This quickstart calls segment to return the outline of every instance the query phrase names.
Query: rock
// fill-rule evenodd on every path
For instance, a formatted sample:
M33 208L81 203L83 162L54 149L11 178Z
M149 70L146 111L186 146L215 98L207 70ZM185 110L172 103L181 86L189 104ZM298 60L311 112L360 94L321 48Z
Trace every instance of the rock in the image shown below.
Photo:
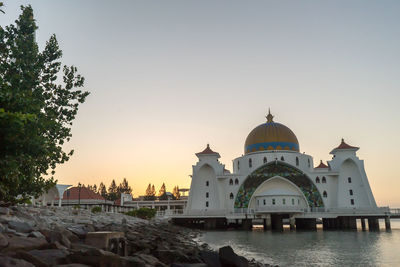
M156 258L155 257L150 255L144 254L139 253L134 255L135 256L146 263L147 264L153 266L166 266L164 267L168 266L162 263Z
M69 261L73 263L79 263L86 264L92 266L121 266L121 262L122 262L121 258L117 255L113 253L94 248L83 251L76 251L68 257Z
M25 222L13 221L9 221L8 223L8 227L15 230L16 231L22 233L29 233L33 231L34 230L32 226Z
M217 252L213 251L201 251L200 254L200 256L204 263L205 263L209 266L221 267L219 266L221 266L219 258L219 254Z
M3 224L0 223L0 233L4 232L6 229L3 225Z
M21 259L17 259L5 256L0 255L0 266L3 267L35 267L34 265Z
M52 266L64 263L66 263L66 257L68 256L68 252L64 250L52 249L47 249L45 250L33 250L26 252L27 251L22 251L17 253L17 257L18 257L27 261L30 262L36 266L44 266L42 267Z
M230 246L224 246L226 247L221 247L219 250L219 256L220 262L222 267L245 267L249 266L248 260L243 257L237 255Z
M41 238L45 238L45 237L41 232L37 231L35 231L31 232L28 236L29 237Z
M156 252L155 250L155 255L159 260L165 264L170 265L171 263L178 262L190 262L191 260L184 254L180 251L176 250L157 250Z
M72 264L68 264L56 265L59 267L91 267L88 265L76 263Z
M121 262L122 266L129 266L142 267L146 267L146 262L141 259L137 257L131 256L127 256L125 257L121 257Z
M1 249L7 246L9 242L8 243L8 238L4 235L1 233L0 234L0 249Z
M81 239L85 238L86 235L88 231L85 228L84 230L84 226L80 225L73 225L75 226L71 226L67 227L67 231L68 230L79 237Z
M17 236L13 236L8 240L9 244L6 248L3 249L2 252L10 251L25 250L30 250L39 248L47 245L47 241L46 240L42 238L22 237Z
M10 212L9 208L5 207L0 207L0 214L7 215L11 214L10 213Z
M212 266L214 267L214 265L208 265L204 263L195 263L191 264L187 263L181 264L183 263L174 263L169 266L171 267L203 267Z

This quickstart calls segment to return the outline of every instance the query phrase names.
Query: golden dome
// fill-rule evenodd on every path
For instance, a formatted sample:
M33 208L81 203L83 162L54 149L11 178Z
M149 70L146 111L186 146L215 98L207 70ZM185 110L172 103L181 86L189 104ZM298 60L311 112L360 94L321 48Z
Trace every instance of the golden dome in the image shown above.
M267 116L267 122L258 126L250 132L246 139L245 144L245 154L257 151L272 150L286 150L295 151L299 152L299 144L297 138L293 132L289 128L282 124L273 121L273 117L270 112Z

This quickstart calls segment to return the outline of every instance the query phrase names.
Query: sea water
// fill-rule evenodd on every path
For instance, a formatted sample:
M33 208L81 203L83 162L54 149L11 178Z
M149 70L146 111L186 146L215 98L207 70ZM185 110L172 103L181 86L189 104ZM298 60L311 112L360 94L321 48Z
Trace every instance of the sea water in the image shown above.
M263 231L263 228L255 228L251 231L204 231L199 238L200 242L208 243L214 250L226 245L230 245L237 254L244 256L249 259L253 258L260 262L282 266L400 266L400 220L391 220L391 230L387 231L383 228L377 232L349 230L344 231L334 230L324 231L319 224L317 231L291 231L286 225L283 232ZM384 228L384 221L380 220L380 226ZM361 229L360 224L357 229Z

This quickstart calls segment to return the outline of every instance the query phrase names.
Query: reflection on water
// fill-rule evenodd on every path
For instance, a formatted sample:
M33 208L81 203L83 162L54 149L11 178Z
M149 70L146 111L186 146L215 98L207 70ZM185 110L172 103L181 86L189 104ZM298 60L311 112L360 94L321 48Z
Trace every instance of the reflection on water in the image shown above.
M262 263L276 264L280 266L390 266L400 266L400 221L396 220L392 220L392 231L386 232L384 229L379 232L360 231L323 231L321 228L316 231L291 231L287 228L282 232L263 231L262 229L255 229L252 231L212 231L204 232L200 240L209 244L212 248L216 249L225 245L231 245L237 253L250 259L254 258ZM380 226L385 225L381 221Z

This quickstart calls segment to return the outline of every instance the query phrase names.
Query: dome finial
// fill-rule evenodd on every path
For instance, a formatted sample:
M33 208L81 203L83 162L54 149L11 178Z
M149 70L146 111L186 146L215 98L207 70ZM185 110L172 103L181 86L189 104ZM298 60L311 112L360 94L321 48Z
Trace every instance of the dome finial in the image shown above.
M268 111L268 115L266 116L267 120L267 123L273 122L273 117L275 117L271 114L270 109L269 107Z

